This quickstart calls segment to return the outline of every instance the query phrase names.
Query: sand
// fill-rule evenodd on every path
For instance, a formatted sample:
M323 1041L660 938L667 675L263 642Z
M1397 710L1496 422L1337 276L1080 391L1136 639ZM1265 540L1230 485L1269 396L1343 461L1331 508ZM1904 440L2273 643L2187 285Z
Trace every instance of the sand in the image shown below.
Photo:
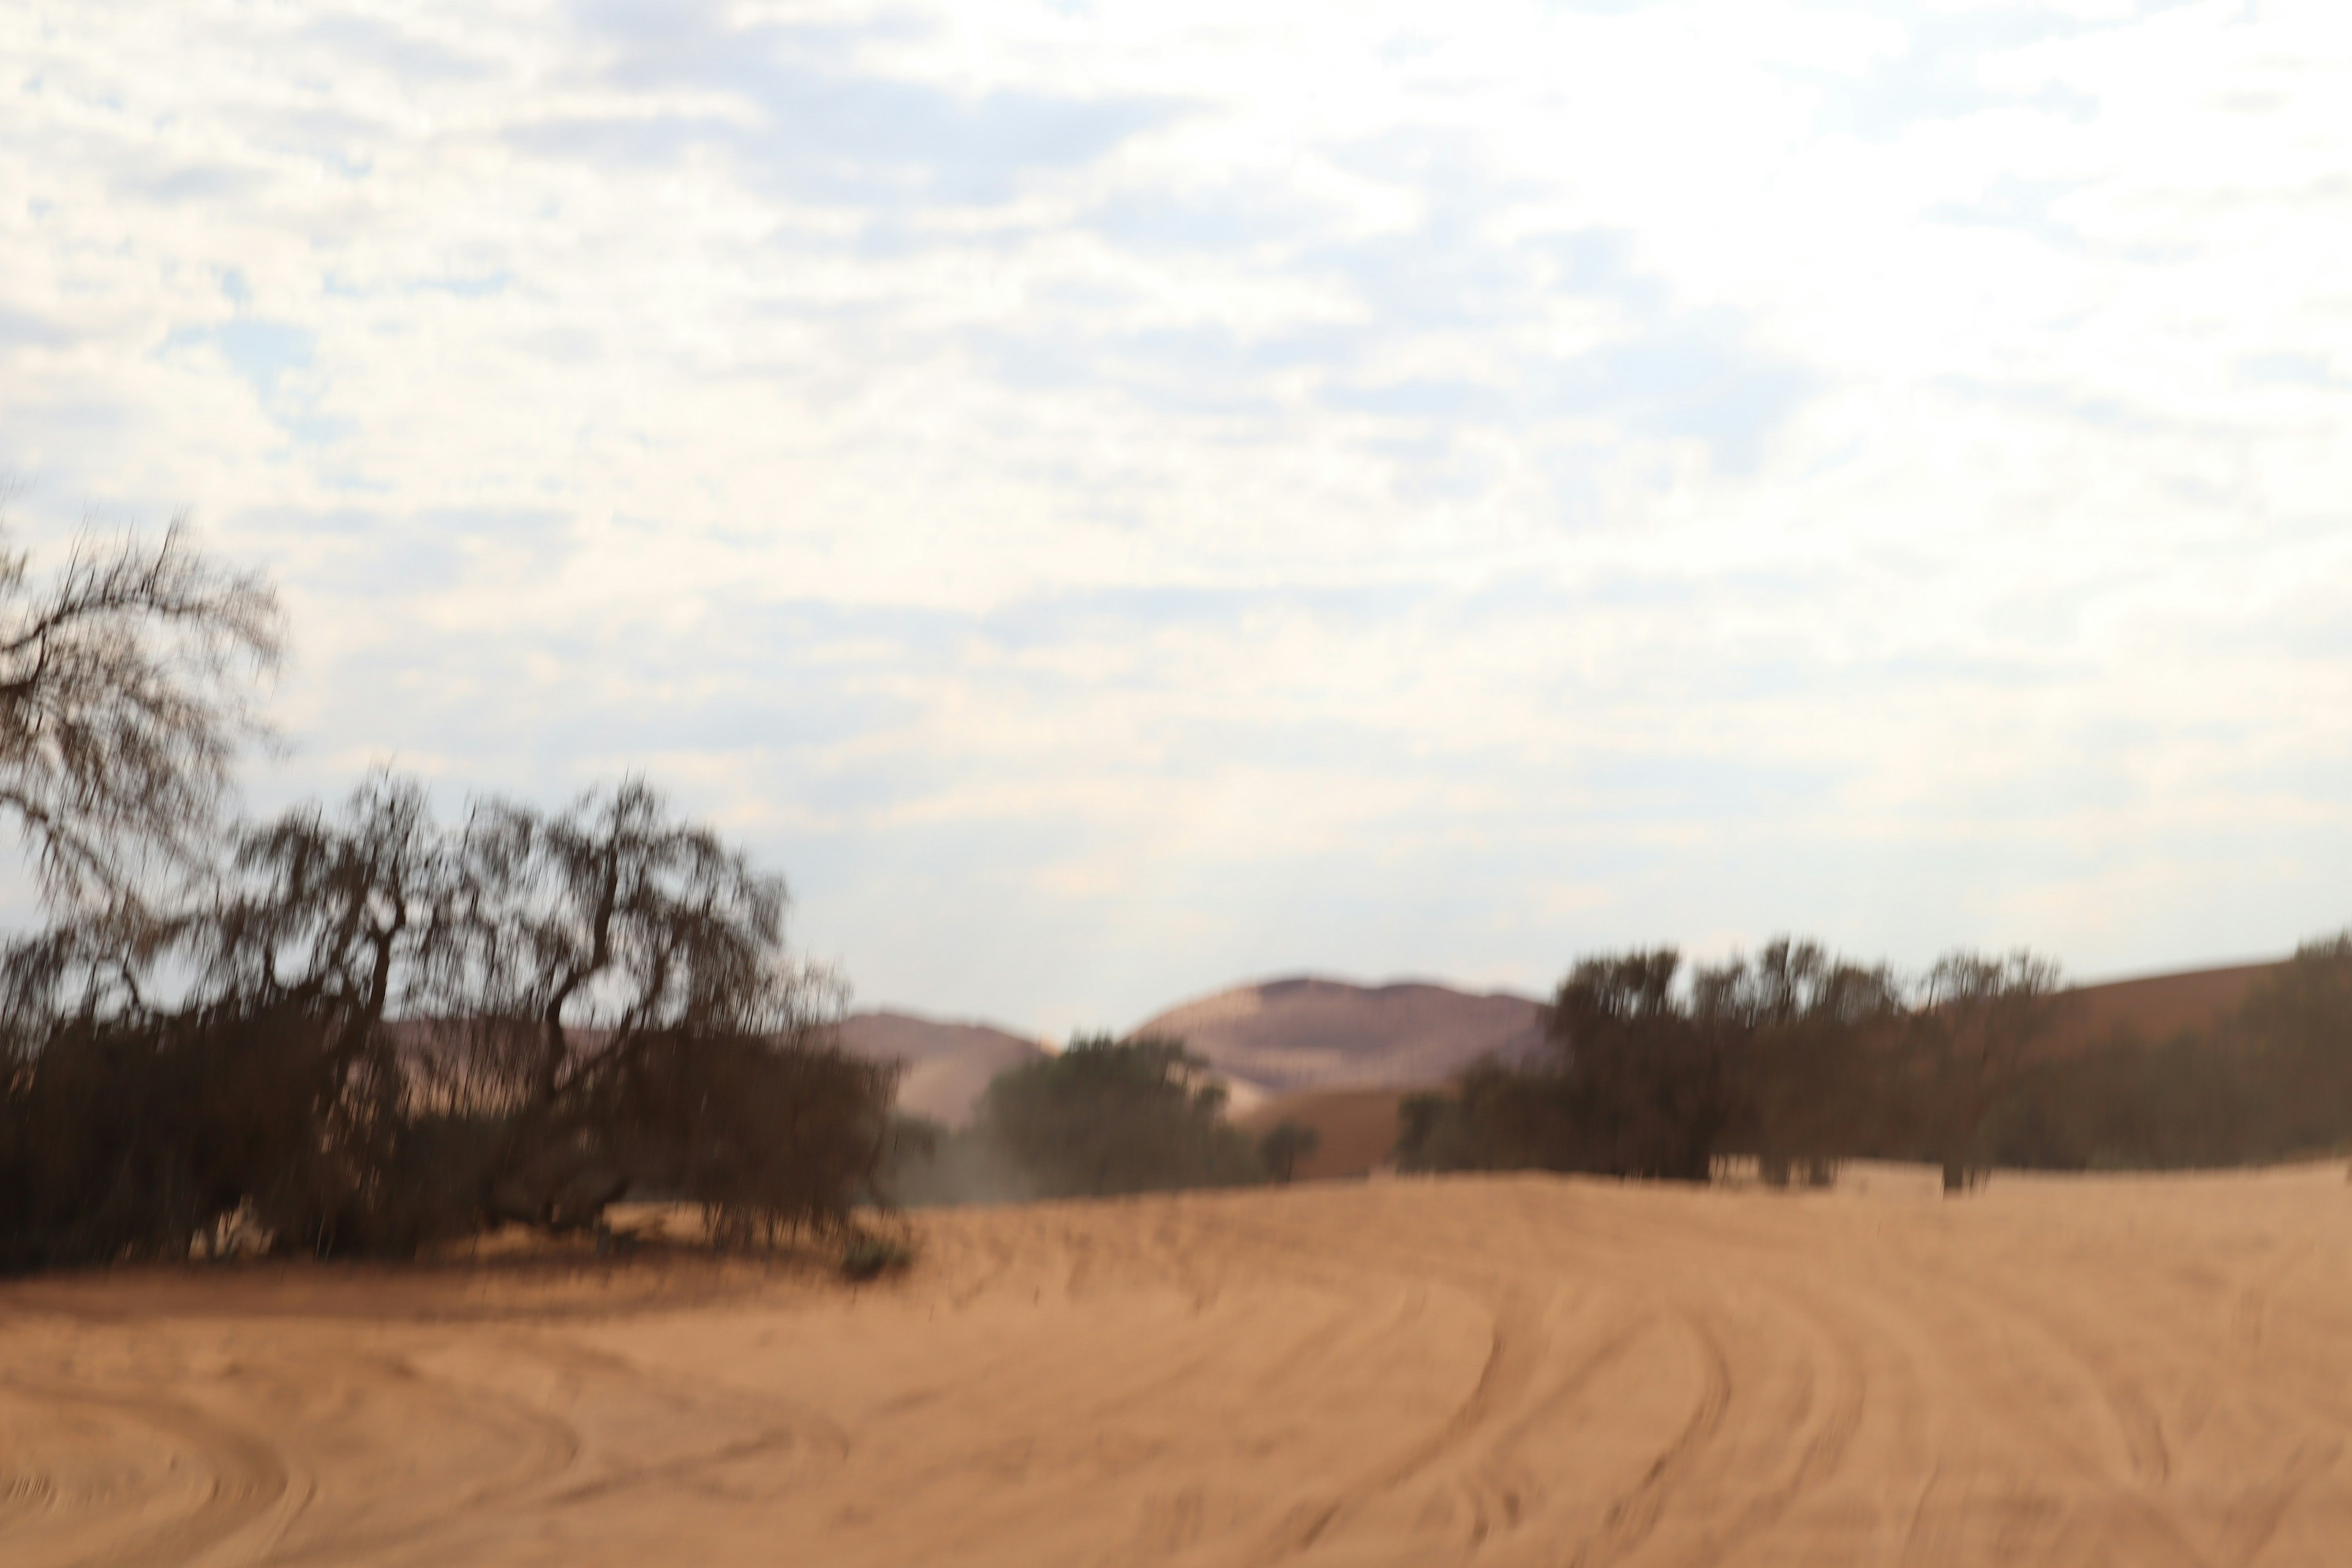
M2238 1176L2019 1180L1947 1204L1917 1173L1861 1172L1832 1194L1669 1190L1528 1177L1385 1182L927 1215L924 1262L911 1279L854 1291L814 1275L674 1259L415 1270L247 1268L45 1279L0 1288L0 1563L675 1563L2337 1564L2352 1557L2352 1190L2335 1166Z

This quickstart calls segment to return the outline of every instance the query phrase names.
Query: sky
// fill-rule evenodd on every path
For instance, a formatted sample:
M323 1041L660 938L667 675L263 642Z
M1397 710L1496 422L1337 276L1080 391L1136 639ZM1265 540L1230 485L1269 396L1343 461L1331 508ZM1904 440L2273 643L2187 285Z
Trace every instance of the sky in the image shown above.
M54 562L79 531L153 530L184 508L205 550L270 574L288 604L294 658L264 697L283 744L245 770L252 810L341 795L378 762L422 775L448 806L492 792L547 803L640 772L790 879L795 942L876 1005L1060 1033L1113 1026L1238 980L1301 972L1546 991L1578 954L1664 942L1712 956L1790 930L1913 966L1950 947L2035 947L2085 977L2280 952L2352 917L2352 10L2297 3L1141 3L124 4L21 0L0 9L0 449L13 542Z

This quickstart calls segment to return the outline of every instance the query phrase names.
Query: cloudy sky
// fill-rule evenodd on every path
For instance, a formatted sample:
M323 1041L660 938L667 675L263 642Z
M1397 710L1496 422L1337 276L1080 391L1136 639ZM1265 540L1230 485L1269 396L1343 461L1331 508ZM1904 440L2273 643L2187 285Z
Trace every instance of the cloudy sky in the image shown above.
M257 806L344 790L372 761L544 801L640 769L792 878L800 942L842 966L860 999L1049 1030L1122 1025L1201 989L1293 970L1546 987L1580 951L1669 939L1710 953L1790 928L1911 963L1950 945L2036 945L2088 976L2275 952L2352 917L2352 16L2339 0L2031 4L1012 3L17 4L0 8L0 447L17 542L52 552L80 526L153 525L188 507L208 548L272 573L290 604L297 659L269 697L289 747L249 773Z

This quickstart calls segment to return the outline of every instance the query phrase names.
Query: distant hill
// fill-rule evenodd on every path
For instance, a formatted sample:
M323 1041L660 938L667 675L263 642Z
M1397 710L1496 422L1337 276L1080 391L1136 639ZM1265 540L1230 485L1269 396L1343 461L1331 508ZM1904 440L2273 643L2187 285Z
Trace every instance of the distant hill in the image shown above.
M2150 975L2074 987L2071 992L2074 1002L2059 1018L2049 1049L2064 1053L2103 1045L2121 1031L2149 1044L2161 1044L2184 1030L2200 1030L2222 1021L2241 1005L2255 984L2282 966L2274 962Z
M1258 1097L1237 1091L1242 1085L1276 1096L1307 1089L1418 1086L1444 1080L1484 1054L1517 1058L1540 1045L1540 1003L1510 994L1474 994L1424 982L1368 986L1304 976L1241 986L1164 1010L1131 1033L1176 1035L1222 1075L1237 1081L1236 1106Z
M899 1110L952 1125L970 1122L980 1097L996 1073L1038 1059L1045 1054L1040 1044L988 1025L939 1021L900 1012L871 1011L853 1013L840 1024L839 1037L845 1050L871 1060L907 1063L897 1102Z

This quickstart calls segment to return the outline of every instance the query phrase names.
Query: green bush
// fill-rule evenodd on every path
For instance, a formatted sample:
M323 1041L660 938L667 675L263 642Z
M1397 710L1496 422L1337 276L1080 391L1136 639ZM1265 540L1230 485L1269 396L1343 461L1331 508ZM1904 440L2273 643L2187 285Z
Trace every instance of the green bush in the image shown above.
M840 1265L842 1275L854 1281L864 1282L911 1268L915 1255L909 1244L896 1238L862 1231L853 1235L844 1248Z

